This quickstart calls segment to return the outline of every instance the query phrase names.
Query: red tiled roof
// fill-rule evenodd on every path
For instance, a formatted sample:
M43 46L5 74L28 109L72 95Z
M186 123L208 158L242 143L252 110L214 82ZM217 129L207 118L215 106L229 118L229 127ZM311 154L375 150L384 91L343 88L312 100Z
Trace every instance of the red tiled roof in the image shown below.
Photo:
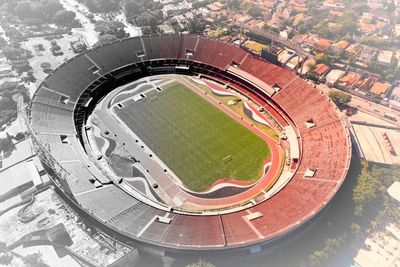
M329 70L329 66L328 66L324 64L318 64L315 69L314 72L319 75L323 75L325 72Z

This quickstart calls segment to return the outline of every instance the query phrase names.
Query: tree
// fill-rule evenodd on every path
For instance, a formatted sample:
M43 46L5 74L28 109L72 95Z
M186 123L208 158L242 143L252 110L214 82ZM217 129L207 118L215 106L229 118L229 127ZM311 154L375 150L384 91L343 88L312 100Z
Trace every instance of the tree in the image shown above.
M387 11L390 13L395 11L396 10L396 6L394 2L395 1L391 1L388 5L387 7Z
M345 14L345 15L341 21L341 28L342 34L347 34L345 33L353 34L358 28L358 24L357 17L355 14L349 13L347 14Z
M39 7L41 11L42 15L50 20L57 11L62 10L63 10L63 6L61 4L58 0L41 0Z
M73 11L60 10L56 12L53 17L54 22L58 24L65 25L71 24L75 19L76 15Z
M40 26L44 24L44 21L42 19L38 18L27 18L23 20L23 23L27 25L38 26Z
M40 253L35 253L25 256L24 259L25 264L26 264L30 267L50 267L49 265L44 262L42 258L42 254L39 252Z
M255 4L251 4L248 10L247 11L248 14L254 18L257 18L262 16L263 14L262 9L256 5Z
M98 47L109 43L117 39L115 35L107 34L100 36L98 41L94 44L94 47Z
M188 22L187 27L188 32L194 34L202 34L206 27L206 25L204 21L199 19L193 19Z
M7 253L3 253L0 257L0 265L9 266L10 266L11 262L12 262L13 256Z
M97 0L97 4L99 7L101 12L105 13L115 11L118 9L119 5L119 0Z
M352 223L351 226L351 230L353 235L358 235L361 229L360 225L356 224L357 223Z
M378 195L380 186L381 186L379 177L376 172L370 172L368 162L362 160L361 167L361 174L357 177L357 181L356 185L353 190L353 200L356 204L355 211L356 215L362 215L364 210L365 206L373 201Z
M30 18L35 16L33 16L34 12L34 6L32 2L28 1L27 1L18 2L18 3L15 9L15 14L21 18Z
M337 106L341 107L345 106L349 103L351 102L352 96L346 93L339 91L332 91L330 92L329 92L328 96Z
M199 259L197 262L193 263L187 265L186 267L214 267L216 266L202 259Z
M239 1L237 0L228 0L227 3L227 7L232 10L236 10L239 9L240 5Z
M25 49L20 48L16 48L8 46L7 46L3 48L3 53L7 59L12 60L26 59L31 57L32 56L30 51Z

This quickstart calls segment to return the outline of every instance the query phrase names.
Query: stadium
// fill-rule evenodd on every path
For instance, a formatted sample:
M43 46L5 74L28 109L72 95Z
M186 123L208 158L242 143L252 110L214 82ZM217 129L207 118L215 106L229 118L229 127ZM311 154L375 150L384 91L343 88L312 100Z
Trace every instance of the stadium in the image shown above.
M292 72L262 59L241 47L193 35L164 35L135 37L116 41L80 54L64 63L48 76L35 92L26 116L35 151L40 157L59 191L75 209L116 240L172 258L185 258L195 252L200 256L211 257L223 254L242 257L273 249L309 229L339 190L348 172L351 156L351 141L346 121L331 102L317 89Z

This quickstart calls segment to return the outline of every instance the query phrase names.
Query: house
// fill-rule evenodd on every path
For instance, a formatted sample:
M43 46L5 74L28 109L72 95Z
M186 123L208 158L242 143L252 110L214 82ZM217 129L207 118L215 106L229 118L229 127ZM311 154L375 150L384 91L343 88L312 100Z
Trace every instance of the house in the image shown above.
M215 2L207 5L207 9L211 11L212 12L218 12L224 9L225 5L219 2Z
M236 22L240 24L245 24L252 20L252 17L248 16L239 16L238 18L237 16Z
M394 109L400 111L400 86L397 86L397 87L393 89L390 100L389 101L389 106Z
M390 64L393 56L393 52L389 51L381 50L379 53L377 58L377 62L381 64L382 65L386 66Z
M342 41L339 41L333 44L330 48L331 51L336 54L340 53L344 51L348 48L350 44L349 42L345 40L340 40Z
M306 3L304 0L291 0L289 4L289 5L292 9L297 11L300 12L307 12L308 10Z
M322 38L320 39L319 39L318 43L315 48L318 51L324 52L329 50L331 46L331 41L327 39L323 38Z
M297 26L298 25L302 22L303 22L306 16L302 13L298 13L300 14L295 15L293 21L293 26Z
M373 33L377 31L381 30L388 26L389 20L389 19L386 13L383 16L379 10L379 12L377 11L376 13L366 12L364 12L359 22L359 29L361 32L368 33Z
M271 9L277 4L278 0L264 0L263 2L263 6L267 9Z
M314 70L312 71L315 73L320 76L324 75L330 68L328 65L324 64L321 63L316 65Z
M342 17L344 16L344 12L332 10L331 9L329 13L331 13L329 14L335 17Z
M369 91L374 94L379 96L382 97L386 94L387 90L392 86L388 83L376 82L371 88Z
M400 102L400 86L398 86L394 88L391 95L391 99L396 101Z
M358 73L351 71L350 71L347 73L337 81L338 86L342 87L343 88L350 87L352 86L359 80L360 76Z
M373 61L375 60L378 53L378 49L373 47L366 46L361 52L358 57L359 60L362 61L366 62Z
M346 52L347 55L353 57L358 55L365 47L366 46L357 43L356 44L352 44L346 48L345 52Z
M380 76L377 74L369 73L366 72L362 73L359 79L353 86L353 88L356 88L363 91L368 91L368 87L369 88L378 80Z
M322 5L322 7L329 10L333 10L340 11L344 10L345 6L344 1L340 0L325 0Z
M329 86L333 86L338 80L339 79L345 74L345 71L337 69L332 69L326 76L326 82Z

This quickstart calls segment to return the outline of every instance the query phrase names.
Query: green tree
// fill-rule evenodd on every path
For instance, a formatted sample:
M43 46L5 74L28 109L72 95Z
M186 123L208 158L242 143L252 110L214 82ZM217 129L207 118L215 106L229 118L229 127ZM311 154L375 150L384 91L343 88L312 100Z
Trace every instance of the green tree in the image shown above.
M262 9L256 5L255 4L251 4L247 11L247 13L251 16L255 18L261 17L263 14Z
M21 18L29 18L34 17L35 10L33 9L35 8L33 3L29 1L20 1L22 2L18 2L17 6L15 8L15 14Z
M103 45L107 44L117 39L118 38L114 35L109 34L106 34L99 36L99 40L94 44L94 47L99 47Z
M240 4L238 0L228 0L227 3L227 7L232 10L238 10L240 8Z
M57 0L42 0L38 6L41 12L41 14L49 20L51 20L56 12L64 9L60 2Z
M56 12L53 17L54 22L58 24L65 25L71 24L75 19L76 15L73 11L60 10Z
M200 19L194 19L189 21L186 27L189 32L189 33L196 34L202 34L206 27L206 25L204 21Z
M35 253L25 256L24 259L25 264L30 267L50 267L49 265L44 262L42 258L42 254L39 252L40 253Z
M359 225L356 223L352 223L351 226L351 231L353 235L358 235L361 229L360 225Z
M381 186L379 177L376 172L372 172L369 170L369 166L367 161L362 161L361 166L361 174L357 177L357 181L356 185L353 190L353 200L356 206L356 210L355 211L356 215L362 215L365 208L367 204L371 203L378 195L380 187Z
M349 103L351 102L352 96L346 93L339 91L330 91L328 95L328 96L337 106L341 107L345 106Z

